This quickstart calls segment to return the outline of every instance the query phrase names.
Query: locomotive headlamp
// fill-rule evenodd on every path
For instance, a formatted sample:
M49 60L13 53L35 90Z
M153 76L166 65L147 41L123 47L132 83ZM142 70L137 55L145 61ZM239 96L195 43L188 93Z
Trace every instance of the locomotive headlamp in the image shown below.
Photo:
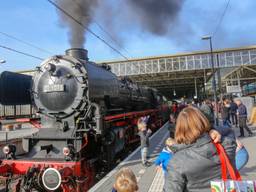
M4 146L3 151L4 154L6 155L10 153L10 148L7 144L7 146Z
M5 153L5 158L8 159L15 159L16 147L17 146L13 145L9 144L11 145L7 145L3 147L3 150L2 148L4 155Z
M69 156L70 154L70 148L68 147L64 147L63 149L63 153L65 156Z
M16 146L14 145L7 145L3 147L3 152L5 155L12 154L10 153L15 154L16 150Z
M61 183L61 176L58 170L54 168L49 168L45 170L42 176L42 181L43 185L46 189L50 191L54 191L58 189L60 187Z

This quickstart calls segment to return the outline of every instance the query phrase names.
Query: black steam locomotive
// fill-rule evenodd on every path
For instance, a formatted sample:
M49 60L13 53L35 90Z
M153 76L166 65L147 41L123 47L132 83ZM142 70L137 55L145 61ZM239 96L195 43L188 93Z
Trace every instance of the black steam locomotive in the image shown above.
M155 89L139 86L127 78L119 78L111 72L109 66L96 64L87 60L87 51L83 49L68 49L65 55L57 55L45 60L36 70L33 77L4 71L0 76L0 103L4 105L27 104L34 104L37 113L40 117L41 127L37 133L22 139L23 147L27 154L20 156L15 156L15 146L10 144L3 148L6 158L0 163L0 174L6 181L6 188L10 189L30 191L34 190L43 191L87 191L95 181L95 177L98 172L102 171L102 167L110 167L119 153L138 141L136 134L137 130L135 125L138 118L145 115L151 115L151 125L153 129L161 126L161 117L160 117L162 97Z

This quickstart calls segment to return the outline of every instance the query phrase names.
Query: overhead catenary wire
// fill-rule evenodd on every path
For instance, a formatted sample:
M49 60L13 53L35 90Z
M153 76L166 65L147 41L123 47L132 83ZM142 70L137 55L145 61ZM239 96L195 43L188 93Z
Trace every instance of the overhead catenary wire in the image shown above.
M92 19L92 22L96 24L98 28L108 36L118 47L122 49L129 55L130 55L129 51L122 46L119 41L115 39L117 38L114 38L112 34L105 29L104 28L96 19ZM82 6L79 2L75 1L73 2L75 3L80 7Z
M121 56L127 60L128 60L128 58L118 50L107 42L107 41L102 38L90 29L87 27L82 24L84 23L82 23L78 20L65 10L59 6L53 1L51 0L46 0L50 3L66 15L79 25L84 28L84 29L90 33L105 44L106 45L117 53Z
M29 46L36 49L42 51L40 52L44 52L48 54L54 54L52 53L51 52L37 46L33 44L18 38L12 35L8 34L4 32L1 32L0 30L0 34L1 34L5 36L15 40L19 42Z
M45 59L29 54L30 53L26 53L9 47L2 45L0 45L0 49L1 48L14 52L27 56L38 60L42 60L41 61Z
M225 15L230 4L230 0L228 0L228 1L223 12L217 25L216 26L215 30L212 36L213 38L215 36L222 22Z
M118 41L119 40L117 40L106 30L104 28L100 23L99 25L99 21L98 23L95 19L93 21L106 35L116 44L128 54L130 55L130 54L127 49L124 48Z

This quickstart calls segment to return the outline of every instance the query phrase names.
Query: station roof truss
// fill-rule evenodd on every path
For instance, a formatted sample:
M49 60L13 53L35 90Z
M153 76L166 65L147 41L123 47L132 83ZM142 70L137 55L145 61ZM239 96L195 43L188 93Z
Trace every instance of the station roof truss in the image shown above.
M243 65L239 67L236 68L227 74L223 77L222 82L225 82L227 86L228 85L235 85L240 84L241 86L254 82L256 82L256 62L255 60L255 65Z
M160 56L141 58L126 60L122 60L99 62L100 63L104 63L110 66L113 73L114 73L118 76L129 76L131 79L139 84L145 85L156 88L165 94L169 94L175 89L176 91L193 90L195 89L195 83L200 89L212 77L212 70L211 55L210 51L199 51L195 52ZM235 68L243 66L250 67L256 65L256 46L248 46L246 47L234 48L215 50L213 51L214 59L214 68Z

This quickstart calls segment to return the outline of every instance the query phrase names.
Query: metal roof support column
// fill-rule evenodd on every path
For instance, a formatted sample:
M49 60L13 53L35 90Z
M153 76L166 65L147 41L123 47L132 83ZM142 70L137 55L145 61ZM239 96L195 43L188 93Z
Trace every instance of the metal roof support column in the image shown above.
M241 91L242 89L240 81L240 76L238 74L237 76L238 82L237 80L238 86L240 87ZM239 92L240 96L239 94L240 98L242 95L242 90L240 94Z
M222 85L221 80L220 69L221 71L220 67L219 58L219 54L216 54L217 67L217 71L218 85L220 96L221 99L222 97Z
M207 98L206 89L207 84L206 79L206 69L204 69L204 88L203 86L204 90L204 96L205 98L203 99Z
M211 61L212 67L211 65L212 69L212 86L214 99L215 107L215 125L218 126L219 124L218 118L217 103L218 105L217 96L216 85L215 74L214 59L212 44L212 38L210 37L206 38L209 40L210 44Z
M197 99L198 98L197 87L197 80L198 79L194 78L195 88L195 94L194 98Z
M249 49L248 53L249 61L250 66L252 64L251 59L251 53Z

